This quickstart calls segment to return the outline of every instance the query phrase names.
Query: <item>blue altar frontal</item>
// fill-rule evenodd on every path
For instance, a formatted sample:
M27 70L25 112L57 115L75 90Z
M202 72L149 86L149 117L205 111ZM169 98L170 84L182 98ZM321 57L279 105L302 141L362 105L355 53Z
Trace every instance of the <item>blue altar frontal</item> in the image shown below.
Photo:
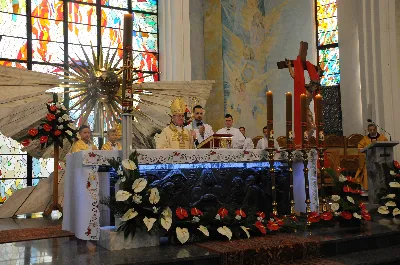
M163 192L163 196L167 196L170 206L189 207L196 207L204 211L220 206L235 208L255 207L266 212L272 212L272 185L269 170L270 164L267 160L266 150L218 149L176 150L167 149L157 150L142 150L137 150L138 168L141 176L148 180L149 185L156 187ZM74 232L78 238L89 240L99 240L100 226L108 225L109 215L104 207L98 203L100 199L109 195L110 181L110 173L99 172L99 168L109 165L109 159L121 160L122 151L81 151L67 156L67 164L64 190L65 195L63 229ZM274 165L275 170L277 209L279 214L287 214L290 210L290 186L286 156L286 152L275 152ZM301 155L295 152L293 162L293 194L296 212L305 212L305 195L303 165ZM318 195L317 188L316 167L317 155L312 149L309 154L308 165L309 170L308 177L310 185L311 210L315 212L318 208ZM78 199L79 203L70 202Z

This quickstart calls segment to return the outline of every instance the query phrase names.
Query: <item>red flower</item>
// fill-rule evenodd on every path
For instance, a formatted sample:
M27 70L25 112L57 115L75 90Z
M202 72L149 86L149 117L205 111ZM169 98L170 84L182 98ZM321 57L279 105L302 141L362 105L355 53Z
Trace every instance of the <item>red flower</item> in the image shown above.
M265 218L265 213L263 212L258 212L255 214L263 219Z
M372 220L371 219L371 217L369 213L369 212L363 210L361 214L363 218L364 219L368 221Z
M29 130L28 129L28 134L33 137L37 135L38 134L38 130L34 128L33 128Z
M26 139L22 141L21 144L25 147L29 145L31 141L28 139Z
M41 144L45 144L48 140L48 137L46 136L41 136L43 137L39 137L41 138L39 139Z
M362 191L358 189L356 190L352 190L352 193L357 194L361 194L362 192Z
M52 126L46 123L46 124L43 125L44 130L45 130L49 132L52 128Z
M399 162L395 160L394 162L394 166L398 169L400 169L400 163Z
M366 211L366 207L364 203L361 202L359 205L359 207L360 207L362 211Z
M343 191L346 192L353 192L353 191L350 187L346 185L346 186L343 187Z
M236 215L238 216L242 216L240 217L244 218L246 217L246 213L240 209L238 210L236 210Z
M319 222L320 218L320 215L319 217L318 212L312 212L308 214L308 221L312 223Z
M226 217L228 214L228 210L224 208L220 208L218 211L218 215L222 218Z
M255 224L255 226L259 229L262 234L266 234L266 229L263 223L259 221L258 220Z
M279 226L283 226L284 224L283 220L278 218L278 217L275 216L274 218L276 222Z
M194 216L202 216L203 214L200 210L196 208L192 208L191 211L191 215Z
M328 221L332 219L333 217L333 216L332 212L325 212L321 214L320 217L322 220Z
M294 216L290 216L290 219L295 222L297 222L297 217L293 215Z
M60 130L56 130L54 133L55 136L57 136L61 135L62 132Z
M188 217L188 213L187 212L184 208L178 207L176 210L176 214L179 219L185 219L183 218Z
M53 112L57 111L57 107L55 105L51 105L50 108L51 111Z
M352 218L352 214L350 212L344 211L341 213L341 216L345 219L350 220Z
M348 182L356 183L354 182L356 182L355 178L350 177L352 176L347 176L346 178Z
M55 119L56 118L54 114L50 113L49 112L46 116L46 119L49 121L51 121Z
M280 226L278 224L271 221L268 221L267 226L267 228L271 231L275 231L280 229Z

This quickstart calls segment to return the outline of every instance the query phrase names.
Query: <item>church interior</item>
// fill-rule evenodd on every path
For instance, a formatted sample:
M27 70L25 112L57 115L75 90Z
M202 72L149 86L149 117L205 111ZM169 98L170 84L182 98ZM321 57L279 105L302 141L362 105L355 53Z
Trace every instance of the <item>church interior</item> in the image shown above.
M222 264L400 264L400 129L395 119L400 111L400 1L394 0L46 0L0 0L0 264Z

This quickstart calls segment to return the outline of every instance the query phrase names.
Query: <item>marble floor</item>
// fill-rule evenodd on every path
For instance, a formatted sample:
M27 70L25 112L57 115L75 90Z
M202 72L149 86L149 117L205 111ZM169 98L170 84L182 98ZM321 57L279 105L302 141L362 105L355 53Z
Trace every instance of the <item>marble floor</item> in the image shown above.
M27 215L20 215L15 218L4 218L0 219L0 231L4 230L8 230L28 228L34 228L51 226L55 226L61 224L62 220L61 215L58 211L54 211L51 216L44 219L42 213L35 213Z

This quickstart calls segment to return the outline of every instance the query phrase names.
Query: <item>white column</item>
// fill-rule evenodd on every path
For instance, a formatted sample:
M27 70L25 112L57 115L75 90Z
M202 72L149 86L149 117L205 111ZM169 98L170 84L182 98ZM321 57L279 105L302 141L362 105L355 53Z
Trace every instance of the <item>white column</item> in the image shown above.
M160 56L159 61L160 77L161 81L191 81L190 37L189 0L163 0L159 2L159 50Z
M396 5L394 0L367 0L361 1L357 0L359 4L358 16L360 56L362 93L361 94L363 109L363 115L364 127L367 124L366 119L371 118L379 125L387 130L392 136L393 140L400 140L400 123L396 121L396 117L400 117L400 91L398 87L398 75L396 37L396 22L395 15ZM395 159L400 157L400 147L395 147Z
M340 88L341 93L342 119L343 132L346 137L354 133L364 133L363 125L361 93L359 43L358 26L357 18L355 15L358 8L358 1L338 0L337 3L338 23L339 41L340 77L341 75Z

